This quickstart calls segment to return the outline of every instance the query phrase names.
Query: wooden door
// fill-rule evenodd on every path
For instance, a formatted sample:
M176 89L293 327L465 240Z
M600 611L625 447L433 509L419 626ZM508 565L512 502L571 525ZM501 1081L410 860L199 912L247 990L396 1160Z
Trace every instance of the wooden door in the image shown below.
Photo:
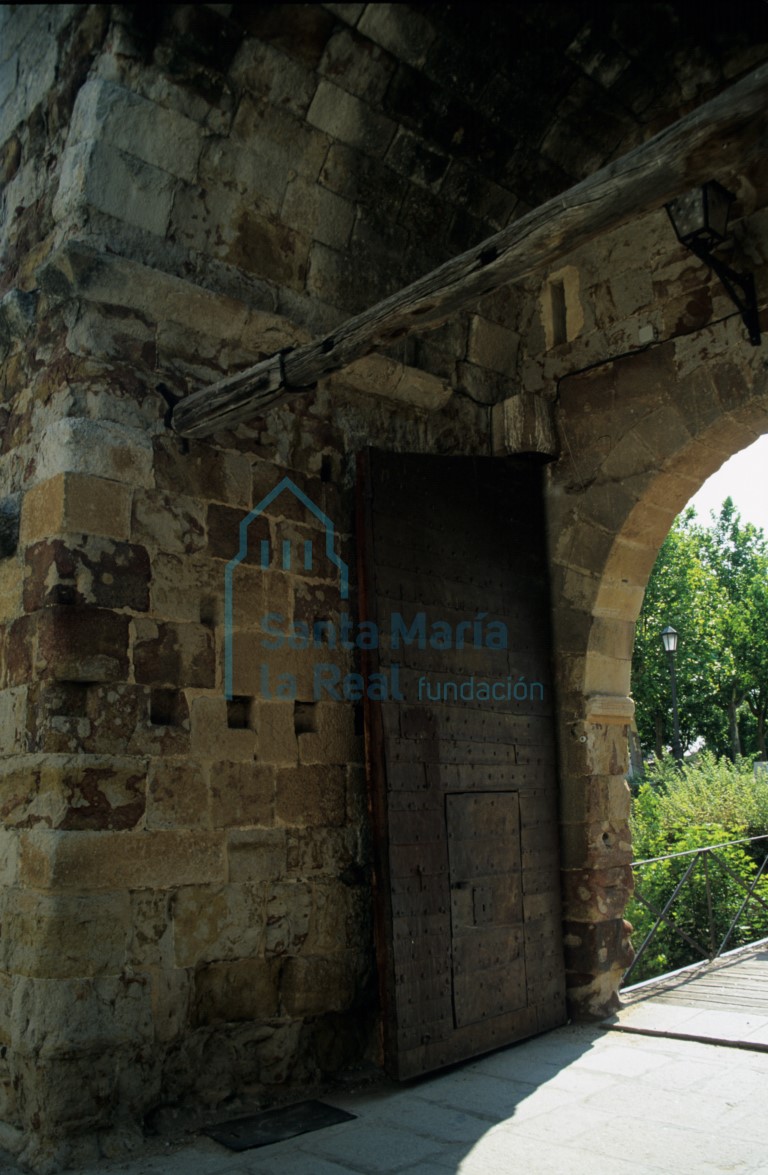
M426 1072L563 1023L565 1010L557 840L557 799L550 660L549 607L540 467L520 459L450 458L369 451L361 462L359 526L361 614L378 631L377 647L363 652L366 682L366 736L374 842L376 923L386 1068L400 1079Z

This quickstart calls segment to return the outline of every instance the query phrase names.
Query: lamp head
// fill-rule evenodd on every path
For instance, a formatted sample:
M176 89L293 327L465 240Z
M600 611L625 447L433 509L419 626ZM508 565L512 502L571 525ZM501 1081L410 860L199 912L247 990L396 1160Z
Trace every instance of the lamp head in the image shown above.
M678 644L678 632L671 626L667 626L662 630L661 637L665 651L673 654L676 652Z
M688 248L699 246L709 250L722 243L726 239L731 204L736 196L717 181L711 180L664 205L667 211L676 234L681 243Z

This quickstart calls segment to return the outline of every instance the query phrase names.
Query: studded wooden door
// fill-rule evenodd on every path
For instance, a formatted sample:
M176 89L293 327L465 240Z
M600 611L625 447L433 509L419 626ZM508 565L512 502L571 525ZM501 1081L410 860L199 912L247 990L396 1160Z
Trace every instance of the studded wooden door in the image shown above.
M558 857L556 776L550 667L549 607L540 467L520 459L452 458L368 452L361 461L359 525L361 620L367 620L364 660L367 753L375 850L375 908L386 1068L402 1079L434 1069L558 1025L565 1019Z

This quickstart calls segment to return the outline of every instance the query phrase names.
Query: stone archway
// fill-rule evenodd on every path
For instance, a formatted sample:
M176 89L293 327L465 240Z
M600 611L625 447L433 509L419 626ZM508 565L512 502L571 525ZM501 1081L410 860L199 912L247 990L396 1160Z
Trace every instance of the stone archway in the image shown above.
M560 693L560 729L562 857L567 980L572 1007L582 1015L599 1015L618 1002L618 985L630 956L629 929L621 916L632 886L628 788L625 783L628 725L634 708L629 694L634 625L657 552L675 517L704 481L728 458L768 431L768 366L763 352L746 343L739 319L732 319L562 380L557 415L565 456L552 468L549 489L549 537L553 584L556 675Z

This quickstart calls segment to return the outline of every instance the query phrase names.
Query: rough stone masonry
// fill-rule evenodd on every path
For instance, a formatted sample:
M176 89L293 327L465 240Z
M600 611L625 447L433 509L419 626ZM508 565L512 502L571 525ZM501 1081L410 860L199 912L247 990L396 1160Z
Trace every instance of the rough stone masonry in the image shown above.
M225 693L225 567L238 549L241 519L286 476L337 525L340 557L354 568L354 463L362 447L463 456L535 451L549 458L546 487L559 740L565 966L572 1011L593 1016L613 1005L630 949L623 909L631 886L626 751L633 624L656 552L676 512L721 461L768 429L765 349L749 347L741 321L712 274L676 243L662 208L562 258L560 268L490 294L428 333L406 337L324 381L313 393L207 441L184 440L168 426L177 399L264 357L319 336L583 178L732 83L768 57L763 6L741 4L733 30L696 39L667 4L501 8L495 5L8 5L0 9L0 180L2 184L0 572L0 1144L41 1172L121 1153L136 1143L148 1111L186 1101L215 1108L233 1094L302 1088L376 1054L380 1014L371 923L370 830L359 707L307 696L307 660L283 647L272 668L297 676L297 698L264 697L247 655L235 659L232 698ZM261 566L258 544L238 568L233 624L242 651L257 639L253 620L270 612L311 622L339 614L339 577L329 564ZM768 247L766 163L744 127L744 166L715 177L735 192L733 262L753 272L764 309ZM320 520L282 496L258 520L258 543L320 543ZM344 673L356 670L354 650L322 651Z

